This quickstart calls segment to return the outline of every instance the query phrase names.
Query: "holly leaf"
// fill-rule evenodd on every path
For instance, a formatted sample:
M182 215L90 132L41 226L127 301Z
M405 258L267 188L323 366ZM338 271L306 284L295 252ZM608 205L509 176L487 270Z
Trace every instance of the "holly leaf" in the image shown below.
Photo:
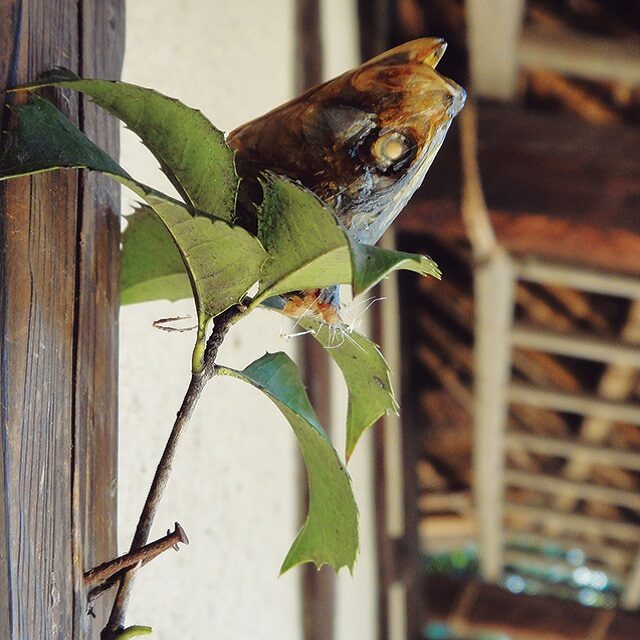
M134 625L126 628L117 635L116 640L129 640L135 637L151 635L152 633L152 628L147 626Z
M0 180L25 175L62 168L85 168L109 174L143 199L162 221L177 246L188 273L196 301L200 326L199 339L203 339L205 326L209 320L240 301L251 287L258 281L266 253L257 239L242 228L230 224L207 213L191 209L182 203L136 181L71 123L50 102L32 95L31 103L14 108L18 118L18 125L11 133L11 139L6 152L0 162Z
M382 416L390 412L397 413L398 407L391 384L389 367L378 347L373 341L343 325L328 325L312 317L303 317L297 324L306 329L326 348L328 353L340 368L348 389L348 404L346 432L346 460L349 460L360 437L371 426Z
M352 242L351 247L352 271L353 275L352 282L353 295L355 296L365 292L393 271L398 270L408 270L416 272L424 276L431 276L441 279L441 272L437 265L431 258L422 255L382 248L375 246Z
M355 295L365 292L394 270L405 269L440 278L440 272L436 264L428 257L361 244L351 240L333 211L310 191L288 179L268 173L262 183L264 198L258 214L258 236L271 257L266 263L256 303L274 295L301 289L320 288L337 284L351 284Z
M258 216L258 237L270 256L264 267L259 291L254 303L258 303L271 296L305 288L318 288L351 281L351 270L348 240L339 222L331 210L310 191L288 179L268 173L262 182L263 200Z
M130 215L126 217L127 225L122 235L121 264L120 272L121 276L120 301L122 305L162 299L167 299L173 301L193 296L191 285L180 252L164 224L152 209L146 205L141 205Z
M234 152L226 143L224 135L198 110L188 107L178 100L164 95L154 90L122 82L81 78L69 70L58 68L48 73L39 81L22 86L13 90L29 90L51 85L65 87L89 95L94 102L122 121L140 137L142 141L158 160L163 171L187 203L196 209L212 213L231 223L235 218L235 206L239 182L234 163Z
M220 367L217 372L243 380L264 392L278 407L287 419L298 441L306 466L309 490L309 510L306 520L291 547L281 567L281 574L301 563L312 562L319 568L325 564L332 566L336 571L345 566L352 570L358 547L358 514L349 476L325 432L320 425L307 396L296 366L286 354L280 353L266 354L241 371Z

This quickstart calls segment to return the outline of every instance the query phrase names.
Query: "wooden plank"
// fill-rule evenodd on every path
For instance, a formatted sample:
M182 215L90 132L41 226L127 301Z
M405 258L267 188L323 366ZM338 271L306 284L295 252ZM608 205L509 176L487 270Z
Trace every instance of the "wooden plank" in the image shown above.
M546 508L536 507L518 503L507 503L505 507L505 515L538 522L545 527L550 526L573 530L577 529L597 535L636 543L640 538L640 526L637 525L571 513L565 513Z
M563 74L607 82L618 82L632 85L640 83L640 40L636 37L614 37L594 36L562 28L552 30L539 26L533 25L524 29L520 40L518 54L521 65L526 68L541 68L556 71Z
M519 261L517 265L518 277L525 280L535 281L539 283L563 286L593 293L635 299L640 299L640 277L609 273L594 269L588 269L571 265L531 259Z
M577 568L566 560L547 556L541 553L534 551L512 550L507 550L505 554L505 563L511 566L517 574L520 570L531 571L538 575L544 574L548 574L561 567L568 575ZM601 570L606 573L608 579L619 584L624 584L625 575L617 571L606 563L601 561L592 561L589 566L590 570Z
M72 483L75 262L78 182L75 172L49 174L8 183L2 188L2 262L0 266L2 378L2 454L5 464L5 519L0 524L0 540L7 558L8 572L1 577L9 602L8 639L74 637L74 583L81 567L74 560L74 540L70 517L72 510ZM0 24L0 40L10 43L11 61L0 81L2 86L34 79L39 73L58 64L77 69L78 61L77 4L68 0L54 0L45 7L43 2L9 2L16 16L13 33L4 32L7 25ZM77 123L78 103L74 96L56 94L56 103Z
M74 381L75 394L76 500L79 517L77 523L79 553L85 571L117 555L117 440L119 269L120 214L120 188L110 179L93 172L84 172L79 175L80 199L77 298L77 324L75 330L76 369ZM124 49L125 0L84 1L82 5L82 43L80 71L83 76L115 79L120 78ZM116 159L119 154L119 122L87 99L81 99L81 126L87 135ZM113 592L104 595L92 605L92 616L86 616L86 606L82 598L78 603L85 626L82 637L95 638L107 622L113 596Z
M474 90L478 96L507 100L515 95L517 88L519 66L517 52L524 13L525 0L466 0L467 16L467 36L471 74Z
M396 605L390 612L390 634L395 629L404 629L408 640L421 637L424 612L424 602L422 598L424 576L421 570L421 556L419 532L420 520L418 505L420 492L417 474L421 437L420 422L416 413L417 407L411 396L413 387L410 363L416 341L411 333L415 328L407 316L399 313L397 305L400 298L396 286L396 280L388 279L382 286L382 296L394 300L394 306L388 302L382 306L385 320L382 348L384 353L391 358L389 362L392 369L399 371L400 385L394 385L403 408L401 418L390 416L386 418L390 426L387 443L388 463L387 478L389 485L401 507L389 511L391 517L388 522L389 530L397 536L398 549L397 560L397 572L402 588L396 584L391 591L390 603ZM385 249L395 248L393 231L382 241ZM399 605L401 601L404 593L404 611ZM395 481L391 480L392 474L396 476Z
M601 362L620 364L640 368L640 347L635 344L625 342L618 339L608 339L585 333L576 333L568 334L542 330L535 327L516 324L512 331L512 342L514 346L566 356L579 358Z
M360 37L360 48L362 60L367 60L377 55L390 47L390 37L392 22L391 0L357 0Z
M401 584L403 569L399 552L405 532L404 470L401 419L397 414L383 416L374 427L375 451L375 480L376 531L378 564L378 640L387 640L391 637L406 637L406 601L408 594ZM389 365L392 387L397 396L402 393L401 379L400 335L404 334L400 326L401 317L397 310L399 296L397 274L392 274L374 289L373 296L387 299L385 304L373 307L371 314L372 339L380 345ZM384 248L395 248L393 230L389 230L382 240Z
M520 487L553 494L567 494L576 500L579 499L588 500L625 507L636 510L640 510L640 493L611 487L601 486L588 482L570 480L554 475L546 475L542 473L532 473L510 469L505 472L505 481L507 485Z
M334 636L335 616L335 601L336 582L334 573L327 565L318 571L313 565L307 565L302 568L302 613L303 631L305 640L329 640ZM297 64L296 73L297 92L301 92L323 81L323 55L320 20L320 8L317 2L310 0L296 0L295 4L297 35L295 43ZM311 402L322 425L329 429L332 416L330 390L330 373L328 355L315 338L304 335L299 356L303 379ZM300 468L302 514L307 513L309 497L306 480L306 472Z
M469 607L464 622L466 633L471 636L490 633L501 633L513 638L528 640L586 640L600 618L602 610L582 606L577 602L570 600L538 595L514 594L498 586L476 583L477 593ZM430 604L428 620L450 621L453 612L452 606L467 583L462 582L450 577L433 575L428 582L425 596ZM627 640L640 636L640 617L619 611L612 610L613 617L606 636L607 640Z
M606 635L606 640L627 640L640 636L640 616L618 610L602 610L581 606L577 601L537 595L515 594L496 586L477 583L477 594L469 608L465 620L466 634L479 636L482 632L503 633L513 638L531 640L582 640L596 638L592 633L597 628L603 614L611 614L613 618L609 623ZM456 602L467 583L445 576L432 576L427 585L425 596L430 604L429 620L451 620L452 604Z
M640 140L638 128L623 125L595 126L570 115L550 114L503 106L481 105L478 112L479 158L486 200L490 210L543 215L598 228L617 228L640 233L640 223L637 214L637 203L640 196L640 159L636 153ZM603 153L609 149L616 153Z
M576 441L569 441L528 434L509 432L506 438L508 447L520 448L535 453L555 457L570 458L577 456L594 464L615 466L640 472L640 454L633 452L586 444Z
M12 181L0 186L0 294L0 354L3 362L0 394L1 450L3 487L0 526L0 637L10 640L88 637L92 630L81 585L85 560L90 561L94 554L106 557L115 547L114 485L102 482L114 478L115 434L115 376L116 350L118 219L117 195L120 189L77 178L76 172L68 171ZM8 1L0 5L0 37L5 45L0 52L0 88L35 79L38 74L59 64L79 72L83 63L88 71L101 58L103 70L117 76L122 41L112 36L121 28L120 17L108 13L116 7L110 2L63 0ZM80 101L72 92L46 91L72 120L94 130L102 127L89 112L83 115ZM107 127L100 138L115 150L116 128ZM85 459L82 453L99 441L101 448ZM97 224L90 203L102 202ZM8 126L7 111L3 110L2 130ZM86 432L95 424L97 434ZM97 464L105 466L94 476Z
M620 402L628 400L631 395L636 384L638 372L636 367L611 362L602 372L594 393L597 398ZM582 441L595 445L603 445L615 429L615 422L602 416L598 417L588 416L579 425L579 437ZM627 316L623 325L620 330L620 339L626 342L640 344L640 302L636 300L627 308ZM592 477L592 469L590 463L576 456L567 461L562 470L562 475L568 479L585 481ZM577 500L571 495L557 497L553 506L561 510L573 511Z
M563 412L589 416L606 420L625 422L631 424L640 425L640 404L627 402L610 401L589 396L541 389L522 384L512 384L509 390L509 398L512 403L523 404Z
M634 274L640 273L640 220L637 215L637 204L640 200L640 156L635 152L640 146L640 131L634 127L622 125L595 126L568 115L533 112L513 106L481 103L478 107L478 157L483 183L484 194L498 240L510 253L539 255ZM465 232L460 214L461 192L459 181L461 170L458 149L449 138L443 146L426 180L395 224L399 231L431 233L447 238L465 238ZM615 149L616 153L603 153L603 149Z
M586 558L604 562L620 571L627 569L634 557L634 553L610 544L605 544L588 543L581 539L563 534L561 538L554 538L541 534L506 527L505 530L508 544L520 546L518 547L536 546L540 548L560 550L565 554L578 549L585 554Z
M474 282L476 306L475 357L475 403L473 460L475 501L478 515L480 551L480 568L483 578L489 581L495 581L501 576L503 545L502 528L504 491L503 476L505 461L505 432L508 405L507 390L511 372L511 348L508 338L513 320L514 294L515 284L510 259L499 250L489 260L477 266L474 273Z
M388 477L389 471L395 471L395 477L399 475L393 466L400 447L398 442L399 424L395 417L383 416L374 427L374 464L375 482L374 493L376 520L378 587L377 609L378 613L377 628L377 640L386 640L394 636L401 640L406 636L402 623L397 632L397 615L404 616L404 594L393 589L398 577L397 556L397 547L394 530L402 529L404 523L397 516L398 509L402 510L402 506L389 489L395 485L394 478ZM368 60L388 48L391 9L390 0L357 0L361 60ZM371 313L373 338L389 356L382 336L389 333L388 318L383 317L384 311L375 306ZM380 288L376 286L373 295L378 296ZM399 599L403 601L399 608L397 603Z
M613 202L609 208L610 217L609 221L604 220L606 211L602 211L602 226L597 227L594 219L587 224L525 211L510 212L494 210L490 212L490 220L499 242L512 256L535 256L579 265L587 263L590 269L600 268L608 271L634 275L640 272L640 234L623 229L615 228L617 203ZM466 236L457 200L440 199L424 200L415 196L394 224L400 232L415 234L431 234L450 241L464 240ZM585 255L585 247L589 247L589 254Z
M622 595L620 601L623 608L631 610L637 609L640 605L640 551L636 556L630 571L627 577Z

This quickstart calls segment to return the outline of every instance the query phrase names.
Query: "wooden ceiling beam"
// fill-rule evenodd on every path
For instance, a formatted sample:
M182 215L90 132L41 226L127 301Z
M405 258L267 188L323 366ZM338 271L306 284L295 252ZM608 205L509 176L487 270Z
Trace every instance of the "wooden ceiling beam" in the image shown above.
M540 26L533 25L524 29L521 36L518 53L520 63L524 68L548 69L572 76L607 82L619 82L632 85L640 84L640 66L638 62L640 55L640 40L636 37L611 37L593 36L577 32L564 27L559 27L553 30Z
M640 368L640 346L632 343L627 343L619 339L602 339L591 334L579 333L559 333L520 324L516 324L512 331L512 341L515 346L553 354L609 363L613 362Z
M500 244L514 254L534 254L583 264L588 261L592 267L637 274L640 270L640 219L637 214L640 197L640 129L623 125L595 126L572 116L529 111L512 105L481 103L478 107L478 158L484 193L493 226ZM400 232L433 234L450 240L466 238L461 215L461 167L455 126L435 161L424 184L395 223Z
M541 260L530 259L517 262L516 266L519 279L534 281L541 284L548 284L559 285L597 294L640 300L640 279L637 273L633 275L615 275L592 268L587 268Z
M515 383L510 386L509 393L510 402L549 409L561 412L595 417L605 420L618 421L636 425L640 425L640 404L636 403L612 401L581 394L569 393L537 388L523 384Z
M472 81L477 95L506 100L512 98L517 91L519 65L517 52L524 14L524 0L467 0L467 37Z
M518 573L532 570L538 574L543 573L548 573L555 570L560 567L569 574L577 568L566 560L561 560L557 558L545 556L544 554L534 551L508 550L505 554L505 564L509 565ZM623 584L625 579L625 575L613 568L605 561L600 560L591 564L590 569L596 569L601 570L606 574L608 579L618 584Z
M572 498L600 502L625 507L636 510L640 510L640 493L631 491L598 485L593 483L570 480L561 477L539 473L532 473L510 469L505 472L505 481L508 486L514 486L532 489L546 493L557 494L569 494Z
M538 507L517 503L506 503L505 508L505 514L510 517L536 521L546 527L551 526L556 526L570 530L580 529L587 533L591 532L597 535L630 542L637 542L640 538L640 526L628 523L572 513L564 513L548 508Z
M504 493L505 437L508 409L507 389L511 371L511 348L508 338L513 320L515 293L515 283L511 261L503 251L495 251L490 259L476 266L474 271L475 305L475 394L473 461L474 481L473 486L478 515L480 551L480 570L484 580L497 581L502 572L502 556L504 549L502 531Z
M565 554L577 550L583 552L586 559L600 560L612 566L618 571L624 571L629 567L635 556L633 552L614 546L587 542L581 539L563 534L561 538L554 538L550 536L506 527L505 532L507 544L523 548L529 546L536 546L541 549L558 550Z
M515 594L498 586L474 583L476 587L475 596L468 606L463 620L466 633L470 635L481 631L505 634L513 638L533 640L581 640L604 637L608 640L626 640L640 636L640 617L626 612L585 607L574 601L539 595L534 596L521 593ZM426 582L426 596L430 620L453 621L456 603L468 583L463 583L449 577L434 575ZM606 636L594 636L593 631L604 616L612 618L608 621Z
M563 440L522 433L509 432L506 437L507 446L525 450L533 453L555 457L570 458L577 456L594 464L611 465L640 472L640 453L633 452L586 444L576 441Z

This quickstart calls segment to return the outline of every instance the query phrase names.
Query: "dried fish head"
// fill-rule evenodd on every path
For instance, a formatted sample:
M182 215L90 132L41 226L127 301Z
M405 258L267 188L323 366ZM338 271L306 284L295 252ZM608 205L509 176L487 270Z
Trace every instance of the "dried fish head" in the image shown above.
M375 244L422 182L443 141L451 121L464 105L465 93L460 86L434 71L447 46L441 38L424 38L401 45L330 81L311 89L300 97L237 129L229 135L229 143L237 150L236 160L240 175L252 181L265 169L291 177L310 189L334 209L352 237L361 242ZM257 200L260 192L255 185L252 194Z

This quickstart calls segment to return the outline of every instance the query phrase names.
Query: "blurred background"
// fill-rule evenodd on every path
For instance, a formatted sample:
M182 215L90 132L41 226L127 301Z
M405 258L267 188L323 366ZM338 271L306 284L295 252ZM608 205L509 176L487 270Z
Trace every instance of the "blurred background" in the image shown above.
M395 373L402 415L385 419L364 437L350 464L361 513L361 553L353 576L299 568L277 579L279 565L304 515L305 482L294 440L276 409L256 393L232 380L214 380L199 407L157 520L158 536L178 519L193 540L179 555L162 556L140 574L130 620L153 625L156 638L208 638L438 640L626 640L640 636L640 225L640 9L634 0L273 0L269 2L193 0L127 0L127 40L123 80L155 88L200 109L225 132L401 41L441 35L450 45L438 69L470 90L468 105L455 122L424 183L383 242L433 256L444 273L442 282L408 275L384 282L375 304L357 320L380 344ZM193 313L190 303L157 303L122 308L121 321L120 544L127 547L158 456L187 383L192 335L155 331L153 320ZM299 361L317 411L340 450L347 402L339 376L305 339L289 339L279 317L258 311L229 335L222 361L242 367L267 350L285 349ZM122 164L141 180L170 190L138 141L124 131Z

